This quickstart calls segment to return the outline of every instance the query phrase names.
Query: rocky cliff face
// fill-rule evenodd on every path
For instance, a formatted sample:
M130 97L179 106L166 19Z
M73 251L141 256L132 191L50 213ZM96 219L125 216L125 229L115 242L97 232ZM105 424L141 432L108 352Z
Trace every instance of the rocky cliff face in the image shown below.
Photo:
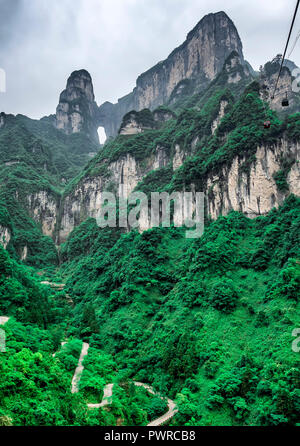
M278 112L288 111L289 114L299 110L299 95L293 92L292 86L293 80L292 72L297 66L291 61L287 60L284 65L279 80L278 76L281 63L281 55L277 55L272 61L267 63L261 71L260 77L261 89L261 98L270 104L270 107ZM289 102L288 110L282 107L282 100L287 98ZM273 98L273 96L277 80L278 79L278 82L276 92Z
M0 243L4 248L5 250L11 239L11 233L9 229L8 228L1 225L0 226Z
M56 128L62 130L67 134L77 133L83 131L95 141L99 142L97 131L98 127L98 108L94 96L92 80L90 74L84 70L80 70L72 73L67 82L66 89L61 93L59 103L57 107L55 124Z
M166 102L170 97L175 87L184 79L196 79L202 84L212 81L221 70L227 57L235 50L243 59L242 44L237 31L233 23L223 11L216 14L210 14L204 17L188 35L186 41L178 48L173 51L169 57L138 78L135 93L134 91L136 109L148 108L152 109Z
M141 163L129 154L121 157L116 161L108 165L108 174L89 178L84 178L71 194L66 197L61 208L61 218L59 236L59 241L63 242L76 225L78 225L89 217L96 218L99 211L103 192L108 189L112 189L123 197L128 197L145 175L155 168L162 167L162 157L164 157L166 164L169 160L164 150L158 147L155 156Z
M214 219L221 215L225 215L232 210L239 211L251 218L267 214L272 208L280 206L290 192L300 197L300 143L291 143L282 138L276 145L257 147L256 156L256 161L252 163L247 173L243 172L243 166L246 160L244 157L236 157L229 168L223 168L221 172L216 176L210 176L207 180L206 194L207 193L208 212ZM286 178L289 190L284 192L279 191L273 176L281 170L281 165L283 157L294 161L293 165Z
M137 78L136 87L133 92L119 100L117 104L104 103L99 110L101 123L104 127L108 136L116 136L123 117L128 111L133 110L139 111L145 108L153 110L160 105L168 103L173 93L183 80L193 80L196 87L203 88L222 70L226 58L234 51L239 55L241 61L244 61L241 41L235 26L229 17L223 12L206 15L188 35L185 42L171 53L167 59L161 62Z
M122 98L114 105L106 102L99 109L95 103L91 76L84 70L73 72L68 81L66 90L61 94L54 125L68 134L83 132L98 141L97 128L103 124L108 137L120 134L120 139L132 138L148 129L159 129L162 124L175 116L167 107L157 107L163 104L170 103L188 86L193 88L192 92L201 91L214 80L211 85L223 88L245 87L253 75L251 68L244 60L240 38L234 25L224 12L206 15L189 34L185 42L166 59L139 77L132 93ZM89 217L97 218L104 191L111 190L127 198L148 173L165 167L174 172L181 167L187 157L193 156L201 136L194 135L189 147L182 148L178 142L173 145L161 143L151 148L151 154L141 160L132 151L109 163L107 159L100 162L90 174L86 174L71 192L61 200L52 197L45 190L28 196L28 209L31 216L41 224L44 234L54 236L57 242L64 242L73 229ZM207 201L207 213L214 219L233 210L240 211L252 218L269 212L273 207L281 204L290 192L300 197L300 143L292 143L283 137L276 144L257 147L255 160L249 165L249 160L242 156L237 156L230 165L223 165L217 174L203 178L204 190ZM271 104L273 108L281 108L282 93L288 91L289 99L293 100L291 89L291 73L286 67L279 81L278 94ZM262 80L269 92L273 89L278 71L278 60L266 65ZM220 99L218 114L213 116L208 128L213 136L225 115L229 99ZM287 190L279 190L274 177L282 168L282 159L293 160L286 176ZM144 230L150 227L148 215L142 215L139 229ZM1 227L3 243L9 238L9 234ZM0 128L4 122L0 116Z
M144 132L145 130L154 129L158 129L165 123L171 119L176 118L176 114L170 110L163 107L159 108L152 113L149 109L145 109L139 112L134 111L128 112L123 118L121 126L119 132L120 135L132 135Z
M207 212L214 219L221 215L225 215L233 210L242 212L250 218L266 214L274 207L280 206L290 192L300 197L300 143L292 143L282 138L276 145L257 147L256 160L252 162L247 173L243 171L246 159L242 157L236 157L229 167L224 167L217 176L208 176L204 192L207 200ZM121 192L122 196L128 197L147 173L171 164L174 170L178 169L183 163L186 156L178 144L170 157L163 147L157 146L155 155L141 163L129 154L115 162L109 165L109 175L86 178L78 185L73 193L67 197L61 210L62 218L60 236L60 242L64 241L73 228L89 217L96 217L100 207L102 192L106 190L108 185L116 191ZM286 179L290 190L283 192L279 191L274 178L274 174L280 171L283 157L294 161ZM140 230L147 230L151 225L148 216L142 216L140 223Z
M44 235L50 236L54 236L55 232L55 229L59 212L59 201L47 191L41 191L37 193L32 194L27 197L28 202L27 205L30 215L36 222L41 224L42 230Z
M148 129L153 129L154 127L154 120L152 115L150 111L149 111L149 115L147 120L140 119L140 113L138 112L132 111L125 115L125 116L121 125L119 132L120 135L132 135L140 133Z

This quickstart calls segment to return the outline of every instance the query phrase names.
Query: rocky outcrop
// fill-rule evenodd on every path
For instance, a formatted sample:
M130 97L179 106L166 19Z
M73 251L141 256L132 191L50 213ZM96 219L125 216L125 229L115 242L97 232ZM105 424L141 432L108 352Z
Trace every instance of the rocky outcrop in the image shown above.
M207 212L214 219L221 215L225 215L233 210L242 212L250 218L266 214L274 207L280 206L290 192L300 197L300 144L292 143L282 138L277 145L258 147L256 153L256 161L252 161L246 173L245 168L246 158L237 156L229 167L224 166L218 175L210 175L206 180L205 194L207 199ZM171 157L163 147L158 146L154 155L145 162L140 163L129 154L108 166L109 175L86 178L79 184L71 195L66 198L62 210L62 218L60 236L60 242L64 241L73 228L89 217L97 217L100 206L103 191L109 189L127 198L146 174L153 170L172 165L174 170L178 169L183 163L186 155L177 144ZM274 178L274 174L281 170L282 157L295 160L287 176L287 183L290 190L283 193L279 191ZM146 230L151 226L147 215L142 215L140 221L140 230Z
M97 130L99 126L98 123L98 108L95 101L92 80L90 74L85 70L80 70L72 73L67 82L66 89L61 93L58 106L57 105L55 124L56 128L61 130L68 134L84 132L94 140L94 141L99 142Z
M61 211L61 217L59 237L60 242L65 241L67 237L74 227L78 225L89 217L97 218L101 205L102 193L109 188L109 190L113 189L116 194L120 192L123 197L127 197L134 189L141 180L147 171L151 170L151 166L147 168L143 168L133 157L128 154L124 157L121 157L118 161L111 163L108 167L108 174L104 176L100 175L92 178L85 178L70 195L65 198Z
M252 75L251 70L251 66L247 63L241 58L240 54L235 51L233 51L226 60L224 64L223 71L226 77L226 81L229 85L232 84L238 84L241 80L246 78L249 82L249 76Z
M36 222L41 224L42 230L44 235L50 236L54 236L55 232L55 229L59 212L59 199L53 196L46 191L41 191L37 193L32 194L27 197L29 214Z
M28 251L28 247L25 245L22 250L21 255L20 257L22 261L25 261L27 259Z
M171 162L171 158L163 147L157 146L154 154L148 159L141 162L137 161L134 157L128 154L113 162L108 165L106 174L93 177L88 177L82 180L72 193L65 198L61 211L61 218L59 237L59 241L63 242L74 228L89 217L97 218L100 209L103 191L110 190L124 198L128 197L147 174L153 170L165 167ZM145 230L147 225L145 222Z
M143 120L140 116L142 112L140 113L133 111L126 114L121 125L119 133L121 135L134 135L140 133L146 130L154 128L154 120L152 115L149 110L144 110L149 112L149 115L147 112L147 120Z
M290 61L286 61L282 70L280 77L278 78L281 62L281 55L277 55L271 62L268 62L260 72L261 96L263 100L269 103L270 107L278 112L288 111L289 114L299 110L299 99L297 94L292 90L293 79L292 72L294 67L297 68L294 63ZM286 108L282 106L283 99L288 99L289 103L289 107ZM277 83L276 93L275 91L276 83Z
M139 112L133 111L126 114L123 118L121 126L119 132L120 135L132 135L136 134L141 133L146 130L152 129L156 129L160 127L165 123L171 119L176 118L176 114L170 110L166 108L158 108L152 113L149 109L145 109Z
M5 250L11 239L11 234L10 230L6 227L4 227L0 225L0 243L3 247Z
M300 196L300 144L289 142L283 139L277 145L258 147L256 153L256 161L250 165L248 172L244 171L243 167L246 161L245 157L236 157L229 168L225 167L221 170L220 174L216 176L210 176L207 181L207 194L208 212L214 220L220 215L225 215L232 210L239 211L251 218L261 215L267 214L273 207L277 207L282 204L287 195L290 193ZM289 191L283 192L279 191L274 178L274 174L281 170L281 165L283 157L294 160L294 164L287 176L287 183L289 187Z
M117 104L105 103L99 108L100 125L104 125L107 136L115 136L119 129L123 116L131 110L139 111L145 108L152 110L163 104L167 104L176 88L184 81L193 81L194 87L203 88L216 77L221 70L227 57L234 51L238 54L240 60L244 62L241 40L235 26L229 17L223 12L206 15L188 35L186 41L172 52L167 59L161 62L137 78L136 86L132 93L120 99Z
M211 126L212 135L213 134L214 134L218 127L221 121L225 114L225 110L228 104L228 102L224 100L222 100L220 104L220 106L219 113L217 117L213 122Z
M132 135L140 133L144 130L137 122L134 118L133 116L126 125L121 127L120 131L120 135Z
M176 118L176 114L170 110L163 107L161 107L153 111L153 118L155 122L160 123L164 123L172 119L174 119Z
M175 153L173 157L172 163L173 169L174 171L178 169L183 164L185 157L186 159L186 154L181 149L180 145L176 143L175 148Z

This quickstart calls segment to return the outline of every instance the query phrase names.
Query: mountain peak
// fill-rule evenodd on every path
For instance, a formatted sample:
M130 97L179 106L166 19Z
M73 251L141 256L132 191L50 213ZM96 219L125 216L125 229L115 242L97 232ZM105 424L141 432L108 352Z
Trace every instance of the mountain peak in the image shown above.
M230 25L228 26L233 26L235 29L235 26L233 22L227 14L223 11L218 11L220 12L206 14L195 26L187 35L187 40L189 40L194 34L198 29L207 24L211 25L214 24L219 25L223 20L223 26Z
M84 132L95 141L99 142L97 131L98 126L97 124L98 108L95 100L92 79L88 71L83 69L72 72L67 81L66 89L61 93L56 112L56 127L68 134Z
M84 69L80 69L82 70L73 71L69 77L67 81L67 86L63 93L65 94L74 95L73 89L77 89L82 90L81 94L86 96L89 101L94 101L94 93L92 79L90 73Z
M216 13L211 13L203 17L188 35L186 40L178 47L164 60L142 74L137 78L136 87L133 92L119 99L118 103L111 107L108 115L102 106L100 107L101 123L104 127L108 136L116 136L124 115L131 110L141 111L146 108L153 110L162 105L168 104L174 93L180 86L182 82L192 82L197 90L202 90L208 86L211 81L215 79L222 70L227 57L234 51L238 54L242 64L244 64L243 47L239 34L233 22L223 10Z

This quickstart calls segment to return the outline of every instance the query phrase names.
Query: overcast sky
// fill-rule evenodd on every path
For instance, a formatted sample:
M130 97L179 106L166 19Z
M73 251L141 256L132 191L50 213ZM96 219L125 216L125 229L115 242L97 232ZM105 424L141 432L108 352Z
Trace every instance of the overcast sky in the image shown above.
M283 51L296 1L291 0L79 0L0 0L0 67L6 71L7 79L7 93L0 93L0 111L13 114L22 113L34 118L38 118L55 112L60 92L65 88L67 78L73 70L84 68L92 74L96 99L99 105L107 100L114 101L131 91L134 87L137 76L161 60L166 58L171 51L185 40L187 34L205 14L224 10L235 23L243 43L245 57L255 69ZM300 66L300 40L291 58ZM299 11L292 42L300 29L300 11Z

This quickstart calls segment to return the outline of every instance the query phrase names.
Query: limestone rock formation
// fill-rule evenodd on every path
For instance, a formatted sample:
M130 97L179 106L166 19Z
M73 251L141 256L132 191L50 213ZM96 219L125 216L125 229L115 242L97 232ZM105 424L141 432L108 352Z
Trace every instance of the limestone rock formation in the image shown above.
M234 50L238 55L243 64L244 62L242 43L236 28L230 18L223 12L206 15L188 35L186 41L172 52L167 59L159 63L145 73L138 77L134 91L120 99L117 104L105 103L99 108L99 115L100 125L104 126L108 137L115 136L118 132L123 116L131 110L139 111L145 108L152 110L163 104L167 104L176 89L184 87L184 82L191 81L194 88L202 89L212 81L222 69L227 58Z
M123 119L119 132L120 135L132 135L140 133L146 130L158 128L163 124L173 118L176 118L176 114L170 110L162 107L157 109L152 113L149 109L145 109L140 112L132 111L126 114Z
M53 236L55 231L55 226L57 218L58 212L58 203L53 195L46 191L40 191L39 193L32 194L27 197L27 205L30 216L38 223L40 223L44 235Z
M292 61L285 61L283 69L279 78L278 77L281 61L281 55L277 55L272 61L266 63L260 73L261 93L261 98L269 103L271 108L278 112L282 112L285 110L282 106L282 100L287 98L289 102L288 114L290 114L299 109L299 99L298 95L294 93L292 87L293 80L292 71L297 67ZM276 92L274 98L273 96L277 79L278 81Z
M55 121L56 127L68 134L83 132L98 141L97 128L103 125L108 137L120 135L119 141L131 144L130 136L138 134L150 129L158 129L167 121L177 117L168 107L186 94L187 98L197 92L204 100L209 99L215 90L229 89L238 94L244 90L255 74L249 64L244 60L240 38L233 23L224 12L206 15L188 35L186 41L171 53L168 58L140 76L133 92L119 100L117 104L106 102L98 109L95 101L91 76L84 70L73 72L68 81L66 90L61 94ZM40 223L44 234L53 236L58 243L65 241L72 230L89 217L97 218L103 193L108 190L119 191L122 197L127 197L153 171L164 168L163 172L153 172L158 175L178 170L188 158L195 155L201 142L201 132L193 134L191 140L183 144L180 138L174 142L154 139L149 152L142 159L132 148L125 153L116 151L113 157L96 159L93 169L85 171L80 178L62 197L56 198L43 189L26 197L30 216ZM290 193L300 196L300 145L294 140L290 141L284 134L276 143L256 147L256 156L248 160L241 154L233 159L231 164L225 163L216 171L206 173L203 179L203 190L207 199L206 208L209 215L214 219L233 210L240 211L251 217L267 214L274 206L279 206ZM230 97L222 96L208 126L208 133L215 134L230 106ZM292 105L294 98L291 91L291 72L286 66L279 81L279 94L270 106L280 108L282 96L286 90ZM264 82L270 92L274 86L279 67L278 59L265 65L261 78L261 87ZM287 190L281 191L276 182L276 174L281 171L283 159L293 160L286 178ZM148 229L150 224L147 215L140 220L140 230ZM2 237L5 242L9 237L3 228ZM0 126L5 126L5 118L1 115ZM51 122L52 116L45 120Z
M213 134L214 134L218 127L221 121L225 114L226 106L227 108L228 103L226 100L222 100L220 104L220 106L219 113L217 117L213 122L211 126L212 135Z
M58 106L57 107L55 124L57 128L68 134L84 132L93 140L99 142L97 131L98 127L98 108L95 100L92 81L90 74L85 70L80 70L72 73L68 79L66 89L61 93Z
M251 218L266 214L274 207L281 205L286 197L291 193L300 196L300 144L289 142L285 139L281 139L277 144L257 147L256 158L249 167L249 173L243 172L243 166L246 160L244 157L235 157L230 166L224 166L217 175L210 175L206 178L204 191L207 199L207 211L210 216L215 219L219 216L228 214L231 210L239 211ZM67 196L60 211L62 218L60 228L59 241L63 243L74 227L89 217L96 218L100 208L101 198L108 185L114 184L115 189L124 197L128 197L147 173L171 164L174 170L178 169L183 163L186 155L181 149L178 144L169 156L162 146L157 146L155 155L145 161L140 162L130 155L123 156L117 161L108 165L109 175L102 175L92 178L88 176L81 181L73 192ZM287 176L288 191L282 192L277 187L274 176L281 168L282 157L295 160ZM140 231L150 229L150 217L144 216L140 217L139 226Z
M236 84L244 78L249 78L250 74L250 70L248 64L245 64L243 60L239 54L235 51L233 51L226 60L224 64L223 70L226 74L226 82L229 84Z
M9 229L8 228L1 225L0 226L0 243L4 248L5 250L11 239L11 233Z
M119 134L122 135L132 135L140 133L148 129L153 129L155 125L153 116L149 109L145 109L144 111L140 112L133 111L126 114L123 119L120 129Z
M267 214L273 207L277 207L282 204L284 200L289 193L300 196L300 167L299 163L300 151L300 145L297 143L292 143L282 138L277 144L265 146L257 147L256 155L256 159L251 165L248 173L242 172L242 167L246 160L246 157L236 157L229 168L224 167L216 177L212 175L207 179L208 211L209 215L215 219L220 215L225 215L232 210L239 211L251 218ZM290 190L283 192L278 190L274 176L281 168L282 157L295 161L294 162L287 176L287 183Z
M153 115L154 121L158 123L163 123L168 121L171 119L176 118L176 114L169 109L167 109L163 107L159 107L158 109L154 110Z

